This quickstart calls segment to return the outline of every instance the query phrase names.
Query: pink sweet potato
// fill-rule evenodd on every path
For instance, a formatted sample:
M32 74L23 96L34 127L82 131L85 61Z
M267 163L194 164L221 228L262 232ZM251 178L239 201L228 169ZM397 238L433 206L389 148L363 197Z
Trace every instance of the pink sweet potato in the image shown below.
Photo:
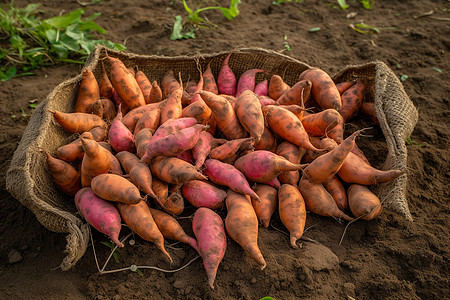
M203 131L200 135L197 142L193 148L192 147L192 152L195 163L195 166L198 170L202 166L205 161L207 157L210 153L212 149L216 147L220 144L222 144L226 142L226 140L222 139L216 139L208 132Z
M86 187L79 190L76 194L74 200L77 209L87 222L99 231L109 236L116 245L120 247L125 246L118 239L121 228L121 218L118 210L113 204L95 195L89 187Z
M236 92L236 97L237 97L243 92L247 90L253 91L255 87L255 77L257 73L265 72L264 70L258 69L252 69L245 71L239 78L237 85Z
M224 185L229 187L236 192L256 198L259 202L259 197L250 187L248 182L245 177L240 171L230 164L224 163L214 159L209 159L204 162L206 167L205 172L209 179L213 182L220 185Z
M237 95L236 94L237 80L235 75L232 70L228 65L232 52L230 52L223 62L217 79L217 83L218 89L220 94L225 94L233 96Z
M206 207L212 209L217 209L222 207L226 197L226 193L225 191L214 186L209 183L202 181L196 180L192 180L184 184L182 188L182 192L185 199L194 206L198 208L201 207Z
M204 267L207 275L209 287L214 290L214 283L218 267L224 256L226 249L226 235L224 223L219 215L209 208L201 207L203 208L198 208L194 215L193 222L193 231L197 239L198 251L203 260Z
M118 114L113 120L110 128L108 134L109 142L113 149L117 152L124 151L135 152L134 137L132 133L122 122L122 113L119 106Z

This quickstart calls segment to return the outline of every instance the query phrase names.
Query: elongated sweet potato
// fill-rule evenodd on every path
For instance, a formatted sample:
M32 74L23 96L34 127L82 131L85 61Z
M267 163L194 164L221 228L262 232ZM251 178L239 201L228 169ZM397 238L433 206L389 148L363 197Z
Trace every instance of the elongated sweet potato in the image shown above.
M356 184L352 184L348 189L348 203L351 211L355 217L360 217L365 220L371 220L375 218L380 215L383 209L382 204L380 200L367 186L363 185Z
M152 132L153 133L156 131L160 124L160 120L161 110L159 107L156 108L148 111L140 117L134 129L133 134L136 135L144 128L149 128Z
M61 191L65 194L73 197L81 188L81 179L80 175L76 169L70 164L61 159L55 158L49 154L45 149L44 151L46 158L47 165L54 182Z
M183 195L189 203L198 208L201 207L207 207L211 209L218 209L222 207L226 197L226 193L225 191L214 186L207 182L197 180L193 180L183 184L182 191Z
M208 180L205 176L198 172L196 168L192 165L184 161L174 157L156 157L152 162L150 166L153 175L157 176L161 180L170 183L180 185L188 181L193 180Z
M192 226L193 226L193 231L197 239L198 251L203 260L203 264L207 275L209 285L213 290L218 267L224 256L226 249L226 235L224 223L219 215L209 208L202 207L197 209L194 215Z
M351 119L357 115L360 109L363 102L365 85L363 83L358 81L344 92L341 97L342 101L342 106L340 111L339 111L343 118L345 122Z
M181 87L172 92L168 98L165 104L161 109L160 120L160 124L162 124L171 119L177 119L181 117L182 115L182 104L181 99L182 93L183 91Z
M113 204L95 195L89 186L79 190L74 197L74 201L77 209L87 222L100 232L105 234L110 237L113 242L119 247L124 247L123 243L119 241L119 236L121 228L121 218L118 210Z
M258 232L258 220L255 212L252 206L249 196L243 195L239 193L229 190L227 194L226 202L227 214L225 221L225 229L229 236L236 242L257 262L261 265L261 271L267 266L265 260L257 244Z
M256 198L259 202L259 196L251 189L247 180L243 174L237 169L233 166L229 164L220 162L220 161L213 159L207 159L205 162L206 170L205 168L205 173L213 183L227 186L235 191Z
M202 75L203 79L203 90L211 92L215 94L218 94L219 92L217 84L213 74L212 73L210 65L210 63L209 62L205 71L204 71Z
M261 104L258 98L255 93L250 90L245 90L237 96L236 101L235 109L236 115L239 121L246 131L255 139L255 143L258 143L264 131L265 124L264 123L264 117L262 111Z
M90 69L83 69L82 76L75 104L74 112L87 113L91 113L92 111L91 107L100 97L100 91L98 83L94 75Z
M119 202L129 204L136 204L144 200L141 196L138 188L132 183L123 177L119 175L113 174L100 174L93 178L91 182L91 187L93 192L98 196L106 200L115 202Z
M310 80L300 80L294 85L283 93L276 101L277 105L293 105L291 104L302 106L309 100L312 84Z
M278 208L281 221L290 232L290 245L294 248L298 248L296 241L301 238L303 234L306 221L306 211L305 202L299 190L294 186L288 184L284 184L279 188L278 195L279 202L278 204Z
M83 133L80 137L82 144L83 149L85 153L82 160L80 169L81 181L83 187L90 186L91 184L91 180L98 175L108 173L111 167L111 155L109 151L101 146L94 140L85 137Z
M297 146L287 141L285 141L277 146L276 154L286 159L290 162L294 164L300 164L302 157L306 153L306 149ZM300 178L300 174L298 170L294 170L292 171L283 171L278 177L281 183L290 184L296 187Z
M237 97L245 91L248 90L253 91L255 87L255 78L257 73L265 72L264 70L258 69L250 69L241 74L238 81L236 91L236 97Z
M259 196L260 200L259 202L252 198L252 205L259 220L264 227L268 227L272 216L276 209L278 205L277 189L271 186L264 184L256 184L254 188L255 193Z
M193 148L192 147L192 152L195 163L195 166L198 170L202 166L205 161L207 157L210 153L212 149L216 147L220 144L222 144L226 142L226 140L220 139L216 139L208 132L203 131L200 135L197 142Z
M172 262L172 259L169 253L165 250L164 245L164 238L162 234L158 228L155 222L148 206L144 201L142 201L134 205L117 202L116 205L124 222L126 223L128 227L139 235L143 239L154 243L161 252Z
M217 80L217 84L219 92L219 94L225 94L233 96L237 95L236 94L237 80L235 75L232 70L229 66L229 60L231 56L232 52L230 52L224 60L221 67Z
M66 113L54 110L49 110L53 115L55 120L66 130L71 133L81 133L89 131L95 127L107 128L107 124L99 117L97 115L85 113Z

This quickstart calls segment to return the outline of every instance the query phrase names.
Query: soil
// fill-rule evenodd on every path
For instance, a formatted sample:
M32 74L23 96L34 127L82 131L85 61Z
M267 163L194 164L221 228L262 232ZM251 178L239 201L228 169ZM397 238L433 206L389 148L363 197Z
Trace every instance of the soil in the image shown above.
M408 145L408 174L407 197L413 222L388 209L373 221L359 221L349 226L341 245L339 243L345 227L334 219L308 214L305 237L318 242L301 241L300 249L291 248L285 235L274 228L286 231L276 214L273 219L273 228L260 228L259 245L267 261L267 268L263 271L228 237L226 254L219 267L214 290L209 288L200 258L179 272L171 273L141 268L142 275L128 271L102 275L98 273L91 246L74 268L64 272L57 268L64 257L65 235L51 232L41 225L30 210L23 206L6 191L4 178L11 159L29 119L25 114L31 114L30 101L41 102L59 83L80 73L81 65L58 65L41 68L32 76L13 79L0 84L1 193L0 198L0 299L7 299L229 299L259 299L265 296L282 299L449 299L449 151L450 39L449 2L433 0L376 1L373 10L364 10L357 1L348 1L351 5L346 11L336 7L336 1L295 1L274 5L271 0L258 1L254 0L242 1L239 16L230 22L219 13L211 12L205 14L218 28L197 30L195 39L171 41L170 36L174 15L186 16L181 1L105 0L90 6L87 14L98 12L103 13L96 21L107 30L106 38L126 44L128 52L169 56L230 51L238 47L259 47L278 51L333 74L350 64L360 64L375 60L384 61L398 76L407 75L403 86L419 112L419 120ZM111 261L106 269L115 269L132 265L151 265L166 269L172 268L153 245L136 238L135 246L127 245L120 253L119 263ZM80 8L78 1L43 1L44 18ZM169 249L174 259L173 270L195 258L195 252L188 246L178 244ZM102 265L109 253L109 248L99 242L107 240L101 235L94 234L98 259ZM364 23L380 28L378 33L361 34L351 29L349 24ZM374 165L380 167L385 157L376 157L368 139L363 148ZM190 218L180 221L190 235ZM15 251L20 255L17 263L8 262ZM16 0L15 5L24 6L31 1ZM380 130L374 129L374 139L382 138ZM351 12L358 13L353 19L345 17ZM435 13L418 17L431 10ZM319 31L309 32L319 26Z

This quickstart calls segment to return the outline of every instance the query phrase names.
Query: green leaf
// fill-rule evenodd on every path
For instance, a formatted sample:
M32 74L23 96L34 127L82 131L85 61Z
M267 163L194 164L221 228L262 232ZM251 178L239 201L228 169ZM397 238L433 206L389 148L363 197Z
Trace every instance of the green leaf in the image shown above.
M438 68L435 67L431 68L437 72L442 73L442 70Z
M315 27L310 29L309 28L309 32L317 32L321 30L321 28L319 27Z
M18 50L19 52L19 56L22 57L24 51L27 46L26 42L18 35L14 35L10 37L9 42L11 43L12 47Z
M84 22L79 25L78 28L79 31L95 31L98 33L102 34L106 33L106 31L105 29L94 22L92 21L87 21L89 22Z
M342 9L344 10L348 8L349 6L346 2L346 0L337 0L338 3L341 8Z
M379 29L377 29L377 28L370 25L369 25L362 23L359 23L355 24L355 27L365 29L371 30L377 32L375 33L379 33Z
M52 45L52 49L56 54L58 58L67 58L68 56L69 51L68 50L65 46L59 43L56 43Z
M372 9L375 4L375 1L374 0L370 1L372 0L360 0L361 5L362 4L364 8L369 10Z
M60 16L59 16L44 20L43 22L49 25L58 29L63 29L67 28L71 24L79 22L83 13L84 13L84 10L80 8L67 14Z
M10 79L15 76L17 72L17 68L15 67L9 67L5 72L1 72L0 70L0 81L6 81Z
M238 8L238 7L241 2L241 0L232 0L230 6L230 8L219 8L222 12L225 17L229 20L231 20L238 16L240 12Z
M192 15L193 13L192 9L190 9L187 5L186 1L184 0L183 0L183 4L186 11L186 13L187 11L189 15Z
M84 33L79 31L78 26L77 24L71 24L66 28L65 33L67 36L75 40L83 40L84 38Z
M56 43L57 33L58 32L54 29L50 29L45 31L45 34L49 42L52 44Z
M185 38L195 38L195 34L193 30L185 34L182 34L182 28L183 30L182 23L182 17L179 15L178 15L174 17L175 21L174 20L173 30L170 39L173 40L177 40Z
M404 82L405 81L408 79L408 75L401 75L400 80Z

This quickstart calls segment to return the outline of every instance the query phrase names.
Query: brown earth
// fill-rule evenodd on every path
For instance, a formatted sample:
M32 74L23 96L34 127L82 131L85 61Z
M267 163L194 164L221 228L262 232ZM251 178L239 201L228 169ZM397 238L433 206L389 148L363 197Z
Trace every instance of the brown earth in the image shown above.
M199 258L180 272L171 273L142 269L142 275L128 271L104 275L98 274L91 246L73 269L64 272L57 268L64 256L65 238L63 234L52 233L42 226L28 209L24 207L5 190L5 173L29 119L20 112L31 114L30 101L40 102L61 82L80 73L81 65L60 65L43 68L35 72L36 76L22 77L0 83L1 194L0 229L0 299L169 299L176 298L199 299L257 299L266 296L282 299L449 299L449 151L449 95L450 47L449 2L433 0L377 1L372 10L365 10L356 1L345 11L335 7L336 1L307 1L275 5L270 1L247 0L240 5L240 16L229 22L219 13L208 13L207 18L219 26L215 29L203 29L196 32L197 39L174 41L169 40L174 15L186 15L180 1L170 1L119 0L103 1L90 7L88 12L103 12L96 21L108 30L106 38L125 43L129 52L170 56L229 51L237 47L260 47L281 52L334 74L349 64L359 64L378 59L388 64L399 75L409 75L404 82L405 90L419 111L419 120L410 140L415 142L408 146L408 175L407 198L414 221L410 222L386 208L376 220L357 222L351 225L339 246L345 224L340 224L333 219L309 214L306 227L312 227L303 235L319 243L302 242L302 248L295 250L290 248L286 236L275 229L260 229L259 244L267 262L267 268L262 272L236 243L228 238L226 254L219 268L214 291L208 287L203 267ZM171 268L153 245L137 239L135 246L127 245L120 253L120 263L109 262L108 269L137 265L155 265L166 270ZM80 7L77 1L52 0L42 5L46 17L53 16L63 10L67 12ZM189 246L177 245L169 250L174 258L173 269L185 264L196 255ZM382 150L371 148L370 138L366 138L361 146L373 164L379 167L384 159ZM380 28L380 33L360 34L350 28L348 24L361 22ZM105 241L104 236L94 235L99 262L104 262L109 252L99 241ZM12 250L18 251L23 258L19 263L9 264L8 257ZM285 230L277 215L273 219L274 227ZM189 218L180 222L191 235ZM373 139L382 141L382 132L375 129ZM352 19L345 18L350 11L358 14ZM431 10L435 12L431 15L414 18ZM16 5L23 6L30 2L17 0ZM309 32L313 27L320 27L321 31ZM285 41L292 50L286 50Z

